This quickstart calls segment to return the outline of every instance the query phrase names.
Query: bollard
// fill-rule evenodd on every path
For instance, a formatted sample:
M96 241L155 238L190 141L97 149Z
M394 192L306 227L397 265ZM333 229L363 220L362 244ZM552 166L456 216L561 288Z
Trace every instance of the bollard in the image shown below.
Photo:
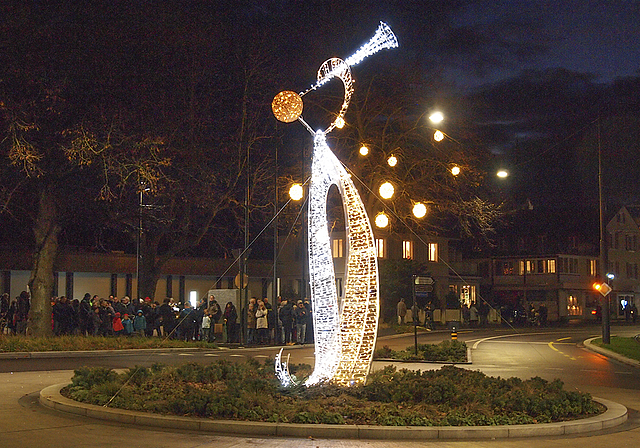
M451 338L453 341L457 341L457 330L456 332L455 330L451 332Z

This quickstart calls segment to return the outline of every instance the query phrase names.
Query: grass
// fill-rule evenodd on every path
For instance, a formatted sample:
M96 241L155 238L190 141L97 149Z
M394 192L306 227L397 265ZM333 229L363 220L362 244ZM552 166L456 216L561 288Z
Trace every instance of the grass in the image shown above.
M603 408L584 393L564 390L561 380L549 382L538 377L524 381L517 378L504 379L489 377L480 372L447 366L435 371L396 370L392 365L371 374L365 386L343 387L330 384L310 387L299 386L284 390L279 387L274 375L272 360L260 365L255 359L243 363L221 360L205 365L190 363L179 366L154 365L149 368L135 368L120 374L103 367L77 369L71 385L62 390L65 396L79 401L131 410L207 418L272 422L343 424L364 424L394 426L466 426L540 423L576 419L601 413ZM302 379L311 372L310 366L290 366L291 372Z
M640 340L635 338L619 337L613 335L610 339L610 344L603 344L602 338L594 339L593 344L615 352L632 359L640 361Z
M13 352L67 351L104 350L139 349L168 348L184 348L191 347L212 348L217 347L216 344L198 341L188 342L176 340L166 340L156 337L108 337L90 336L86 337L78 336L31 337L8 335L0 335L0 353Z
M384 346L374 352L374 359L380 359L415 360L439 362L467 362L467 345L463 342L446 340L438 344L418 344L416 354L416 346L411 346L399 351L392 350L388 346Z

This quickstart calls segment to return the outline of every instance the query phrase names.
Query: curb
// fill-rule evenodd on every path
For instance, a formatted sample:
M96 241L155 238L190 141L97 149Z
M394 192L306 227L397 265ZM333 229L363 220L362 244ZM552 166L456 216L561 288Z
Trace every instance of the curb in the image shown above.
M73 357L84 357L89 358L107 356L118 354L122 355L147 353L152 354L170 351L198 351L204 349L200 347L187 347L183 348L163 348L141 349L125 349L103 350L71 351L54 351L32 352L6 352L0 353L0 359L47 359Z
M67 383L50 386L41 390L39 400L41 405L59 411L102 420L133 425L228 434L242 436L278 436L282 437L399 440L450 439L483 439L552 436L575 434L602 430L618 426L628 419L627 408L620 404L605 399L595 398L593 399L607 407L607 411L601 415L584 419L557 423L476 427L392 427L361 425L338 425L250 422L171 416L135 411L122 410L81 403L62 396L60 391Z
M596 339L600 338L599 336L588 339L583 342L584 346L589 350L603 355L614 359L625 364L640 368L640 361L628 358L620 354L605 348L590 343Z

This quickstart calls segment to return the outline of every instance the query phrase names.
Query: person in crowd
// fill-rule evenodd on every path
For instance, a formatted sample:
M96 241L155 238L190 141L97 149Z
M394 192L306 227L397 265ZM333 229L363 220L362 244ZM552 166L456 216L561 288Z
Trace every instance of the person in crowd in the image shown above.
M307 316L307 310L303 303L300 299L293 310L293 314L296 325L296 331L297 343L304 346L306 336Z
M407 313L407 307L404 298L401 298L397 305L397 315L398 323L399 325L403 325L405 320L405 317Z
M26 291L22 291L17 299L17 307L14 316L15 325L17 334L26 334L28 322L29 313L31 306L29 293Z
M92 312L90 324L90 334L94 336L98 335L102 326L102 321L100 308L97 304L92 307Z
M190 341L194 340L197 322L195 312L191 304L187 301L184 306L179 315L178 319L179 339L186 341Z
M91 305L91 295L88 293L86 293L80 302L78 306L78 330L81 336L86 336L91 334L91 312L92 314Z
M207 342L211 342L216 338L212 334L211 328L212 324L212 315L205 314L202 318L201 328L200 333L200 340Z
M116 336L120 336L124 335L124 327L121 318L121 314L118 312L116 312L114 317L112 321L112 326L114 335Z
M120 300L117 296L110 296L110 302L112 306L112 307L116 313L120 313L121 316L125 314L127 310L125 306Z
M416 300L415 299L411 308L412 317L412 321L415 326L418 326L420 322L419 313L420 310Z
M303 305L305 306L307 314L307 322L305 330L306 332L305 338L305 342L310 344L314 342L314 332L313 311L312 306L309 298L304 298Z
M281 306L279 312L279 317L282 323L283 331L283 343L289 345L293 343L292 336L294 320L293 313L293 306L291 302L285 298L281 302Z
M142 309L138 309L137 313L134 319L133 324L134 332L139 336L145 336L145 331L147 327L147 322Z
M135 316L137 310L131 300L128 296L124 296L121 302L125 309L124 313L128 314L130 316Z
M247 345L253 345L256 341L256 324L257 326L256 317L256 307L255 302L250 301L246 314L247 341L246 340Z
M4 334L5 328L8 326L7 315L10 305L9 293L3 293L0 297L0 334Z
M125 313L122 318L121 322L123 327L123 334L126 336L131 336L134 332L133 322L130 318L129 314Z
M141 305L142 310L147 324L145 331L145 336L149 337L153 337L153 332L155 327L156 313L153 303L149 297L146 297Z
M174 336L175 320L175 312L170 304L170 298L166 298L163 300L163 304L158 307L157 312L158 320L162 330L162 337L169 337L170 335Z
M67 296L61 296L52 307L52 311L54 324L54 332L55 336L72 334L72 332L74 321L74 311L69 302Z
M258 335L258 344L268 344L269 339L268 334L269 329L268 322L268 311L263 300L258 300L258 306L255 314L256 316L256 327Z
M230 300L226 305L223 315L224 322L226 326L227 336L227 342L235 343L238 342L237 331L237 312L236 308Z
M427 330L433 330L433 312L430 303L427 303L424 308L425 317L424 318L424 325Z
M11 301L8 311L6 315L7 326L7 330L9 334L14 335L16 334L16 322L15 317L17 310L17 298Z
M276 313L273 306L269 302L267 297L263 298L264 305L267 311L268 332L267 335L267 344L272 343L277 344L276 321Z
M470 307L469 308L469 318L470 326L473 327L478 327L479 319L479 315L475 303L472 303Z
M101 336L111 336L113 333L112 321L115 316L115 313L110 305L107 300L102 299L100 302L99 310L100 316L100 326L97 333Z
M211 314L213 317L213 323L219 323L222 316L222 311L214 295L210 295L208 305L207 314Z

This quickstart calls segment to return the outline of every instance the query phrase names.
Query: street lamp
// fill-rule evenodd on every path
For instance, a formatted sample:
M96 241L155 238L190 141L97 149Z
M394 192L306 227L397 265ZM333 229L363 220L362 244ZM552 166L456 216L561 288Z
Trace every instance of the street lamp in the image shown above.
M437 124L443 121L444 120L444 116L441 112L437 111L436 111L429 116L429 119L432 123Z

